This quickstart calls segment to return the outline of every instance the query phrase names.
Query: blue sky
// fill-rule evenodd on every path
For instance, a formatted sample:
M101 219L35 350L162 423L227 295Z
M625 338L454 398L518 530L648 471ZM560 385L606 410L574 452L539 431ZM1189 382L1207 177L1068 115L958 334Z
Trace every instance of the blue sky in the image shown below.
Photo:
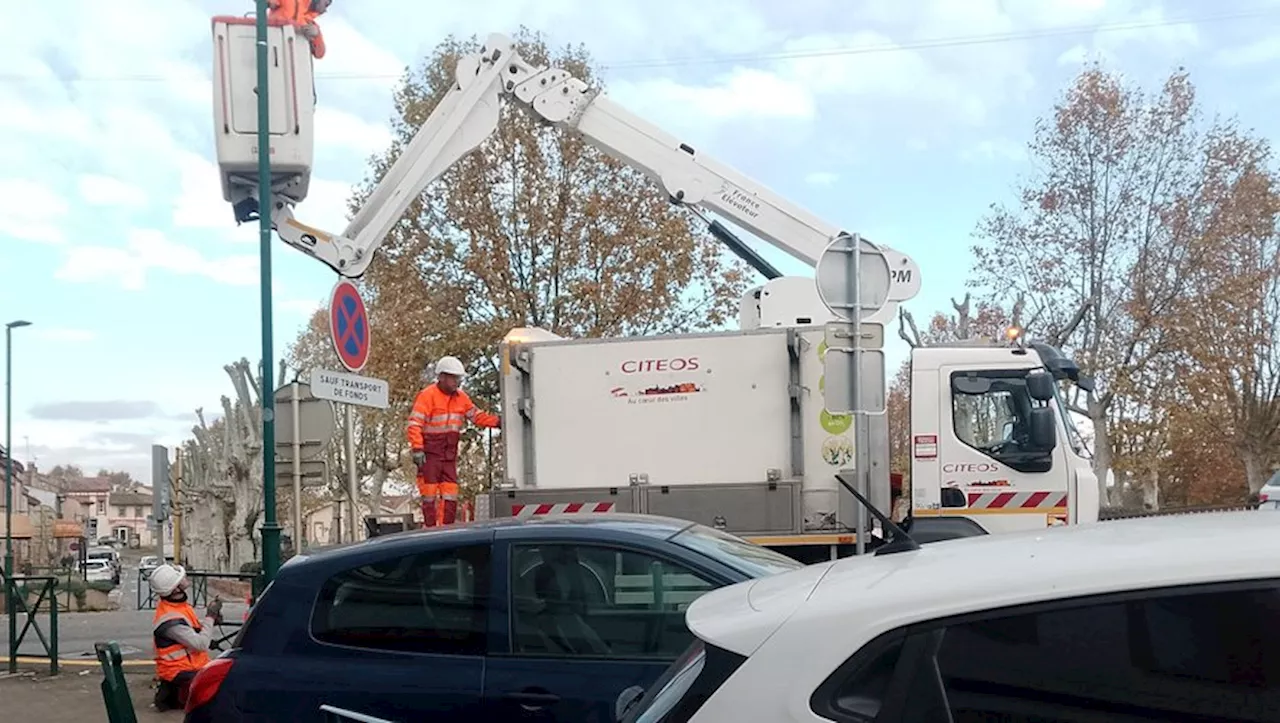
M1030 170L1022 151L1033 125L1086 58L1101 57L1142 83L1154 85L1179 63L1191 68L1207 108L1237 114L1268 136L1275 136L1280 3L1270 0L1168 1L1124 0L747 0L704 3L670 0L612 0L603 14L598 0L485 0L425 5L419 0L338 0L322 21L329 55L317 63L319 104L313 189L297 215L333 232L343 229L342 201L364 174L366 156L386 146L393 89L403 65L416 62L448 33L511 32L522 24L548 32L554 42L584 42L604 65L609 94L624 105L830 221L914 256L921 268L925 288L907 307L923 318L963 291L973 227L990 203L1008 199L1018 178ZM209 16L251 11L251 3L207 0L70 0L61 4L28 3L23 20L0 29L0 317L36 322L15 332L13 445L19 459L124 469L147 481L149 444L172 444L187 435L197 406L212 411L231 389L221 365L259 352L257 226L236 227L219 191L212 144ZM277 242L273 250L277 356L332 287L328 269ZM833 48L862 48L840 55L780 58L780 54ZM789 273L807 270L766 250Z

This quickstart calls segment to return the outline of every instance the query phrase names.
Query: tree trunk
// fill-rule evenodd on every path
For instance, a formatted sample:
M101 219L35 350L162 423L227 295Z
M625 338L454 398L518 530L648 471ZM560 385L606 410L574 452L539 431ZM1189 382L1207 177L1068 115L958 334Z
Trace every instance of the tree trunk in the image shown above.
M1093 450L1094 454L1093 467L1099 488L1099 501L1101 505L1107 505L1111 503L1111 497L1108 485L1108 478L1112 462L1112 452L1111 441L1107 421L1107 407L1098 400L1093 394L1089 394L1087 400L1087 409L1094 431Z
M1252 449L1244 448L1239 450L1239 455L1245 469L1248 488L1250 495L1257 494L1264 485L1270 475L1265 456Z

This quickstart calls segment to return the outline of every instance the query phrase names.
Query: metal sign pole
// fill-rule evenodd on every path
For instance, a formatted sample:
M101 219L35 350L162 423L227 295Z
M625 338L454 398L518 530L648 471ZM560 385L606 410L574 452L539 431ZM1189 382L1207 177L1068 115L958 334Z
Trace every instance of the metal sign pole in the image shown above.
M295 379L291 384L292 434L293 457L292 462L293 514L293 547L295 554L300 553L302 549L302 504L301 500L302 480L301 438L299 396L299 384Z
M355 439L353 405L345 403L344 407L345 423L345 436L348 497L347 503L351 542L357 542L357 513L356 509L357 489L357 473L355 457Z
M855 477L859 493L869 500L869 468L870 457L867 442L867 418L863 404L862 382L863 345L861 327L863 304L861 291L862 243L861 237L855 234L852 239L852 252L849 256L849 297L854 303L853 318L854 330L852 342L852 366L851 383L853 403L854 451ZM856 508L855 548L858 555L864 555L868 530L868 512L861 503Z
M165 531L164 527L165 519L165 500L164 487L168 485L168 453L165 447L158 445L152 445L152 471L153 519L155 523L157 556L162 563L166 561L164 547Z
M256 0L255 8L257 91L257 121L260 271L261 341L262 350L260 387L264 393L261 402L263 483L262 565L264 583L270 583L278 572L280 561L280 527L277 520L276 481L275 398L266 391L273 389L273 328L271 245L272 241L271 202L270 124L267 0Z

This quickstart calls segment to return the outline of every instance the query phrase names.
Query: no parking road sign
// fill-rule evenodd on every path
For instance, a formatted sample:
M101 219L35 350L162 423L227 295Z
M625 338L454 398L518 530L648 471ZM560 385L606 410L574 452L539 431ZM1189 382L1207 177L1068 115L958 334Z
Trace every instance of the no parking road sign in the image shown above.
M349 372L359 373L367 363L370 349L370 333L366 307L355 285L347 279L340 279L332 291L329 309L331 337L339 360Z

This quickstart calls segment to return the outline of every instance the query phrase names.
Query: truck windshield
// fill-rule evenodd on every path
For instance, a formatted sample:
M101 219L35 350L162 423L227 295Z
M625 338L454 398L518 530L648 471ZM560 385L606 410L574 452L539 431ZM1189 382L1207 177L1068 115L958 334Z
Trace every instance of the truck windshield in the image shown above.
M1066 429L1069 443L1075 453L1079 456L1092 459L1092 455L1085 441L1083 436L1074 423L1073 415L1069 410L1063 399L1063 389L1055 384L1055 401L1058 413L1061 418Z
M786 556L724 532L706 526L695 524L674 536L671 541L707 556L752 578L763 577L803 567L801 563Z

